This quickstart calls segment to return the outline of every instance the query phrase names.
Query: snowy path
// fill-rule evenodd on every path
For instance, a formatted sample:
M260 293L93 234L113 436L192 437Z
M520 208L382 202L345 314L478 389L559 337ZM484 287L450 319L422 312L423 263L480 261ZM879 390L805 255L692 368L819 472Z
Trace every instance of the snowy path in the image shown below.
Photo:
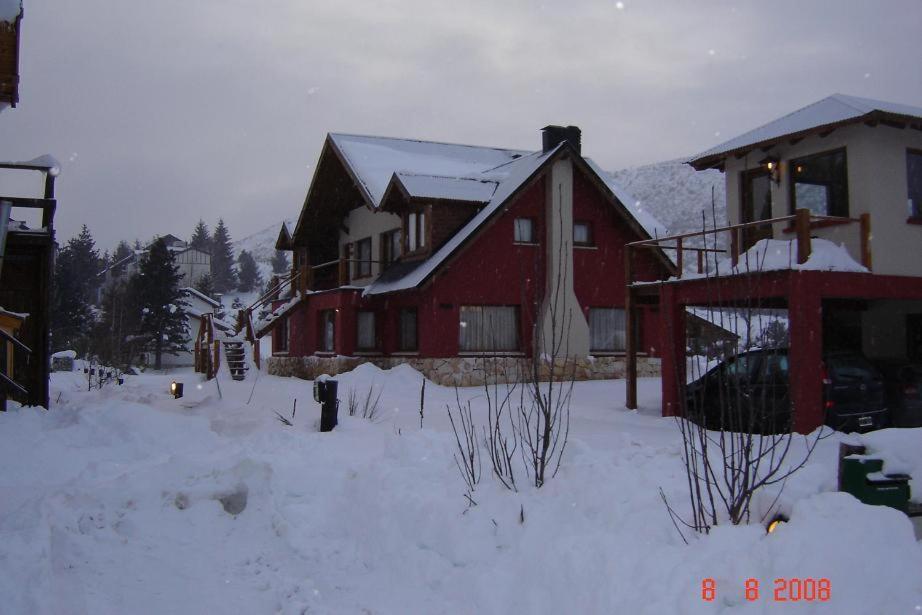
M641 380L639 413L623 411L623 382L579 382L574 394L571 436L561 473L541 490L504 491L486 472L475 495L480 505L466 509L445 410L455 391L428 384L424 429L418 427L419 374L403 367L385 372L367 365L341 377L341 425L331 434L315 433L319 413L308 382L259 375L250 406L246 405L255 381L221 382L223 400L212 382L197 388L198 375L185 373L186 398L172 400L166 376L133 376L125 385L86 393L82 374L54 374L53 398L60 400L51 411L13 410L0 417L0 613L243 613L768 613L785 609L800 613L912 613L922 602L922 551L906 518L893 510L860 505L848 495L821 492L834 490L837 437L824 441L806 469L786 486L783 503L793 509L792 522L768 537L759 525L722 528L686 547L677 535L659 499L660 486L679 507L685 505L679 443L673 420L658 417L659 380ZM779 577L826 577L832 581L832 601L780 605L771 598L772 581ZM901 430L867 436L869 445L887 445L893 461L922 477L921 430ZM372 383L383 388L380 417L375 423L343 415L349 386L363 393ZM748 603L743 594L745 578L761 579L761 599ZM718 600L702 601L700 581L709 576L718 582ZM299 399L293 428L275 421L274 410L289 415L293 398ZM477 413L482 412L482 389L468 389Z

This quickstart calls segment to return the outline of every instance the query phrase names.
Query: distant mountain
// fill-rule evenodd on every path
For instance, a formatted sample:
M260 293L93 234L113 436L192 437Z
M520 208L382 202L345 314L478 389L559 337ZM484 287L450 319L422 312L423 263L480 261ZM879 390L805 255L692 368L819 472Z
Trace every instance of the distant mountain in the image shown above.
M727 224L725 180L724 174L716 170L696 171L681 160L673 160L625 169L609 173L614 179L646 209L674 234L702 230L704 212L709 229L713 227L715 214L718 227ZM712 212L712 189L714 208Z
M290 218L278 222L232 243L235 257L244 249L251 253L256 261L264 281L268 280L271 276L271 260L275 253L275 244L282 223L287 224L289 231L293 231L296 220Z

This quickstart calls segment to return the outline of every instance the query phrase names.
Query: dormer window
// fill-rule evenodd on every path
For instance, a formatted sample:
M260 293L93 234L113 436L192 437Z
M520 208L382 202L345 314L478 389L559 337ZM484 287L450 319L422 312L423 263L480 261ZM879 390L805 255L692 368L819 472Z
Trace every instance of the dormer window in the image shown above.
M424 211L409 213L407 219L407 252L413 252L425 248L426 244L426 216Z
M396 261L401 255L402 236L401 229L395 229L381 234L380 239L382 268Z

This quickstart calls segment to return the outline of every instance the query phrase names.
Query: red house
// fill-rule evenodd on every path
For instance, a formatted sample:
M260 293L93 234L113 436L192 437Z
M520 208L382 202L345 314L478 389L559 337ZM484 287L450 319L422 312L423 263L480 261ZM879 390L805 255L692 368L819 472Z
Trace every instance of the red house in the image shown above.
M335 373L369 361L385 368L406 362L439 383L469 385L482 381L480 363L484 357L504 356L513 361L552 356L575 366L578 378L609 378L623 376L629 334L625 327L625 244L664 234L664 229L588 158L581 156L581 134L577 127L544 127L542 149L534 152L331 133L326 140L294 232L282 227L276 247L294 252L287 290L273 302L273 314L254 325L257 335L273 332L269 373L311 378L320 373ZM659 373L657 311L639 306L635 333L641 373ZM674 274L674 265L661 250L648 250L634 261L635 278L655 280Z

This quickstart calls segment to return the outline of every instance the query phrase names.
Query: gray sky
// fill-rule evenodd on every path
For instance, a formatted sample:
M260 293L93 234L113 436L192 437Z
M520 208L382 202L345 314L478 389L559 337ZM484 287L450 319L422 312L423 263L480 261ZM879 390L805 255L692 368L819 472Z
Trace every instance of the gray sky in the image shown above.
M299 212L325 133L338 131L532 149L540 147L539 128L550 123L576 124L583 129L583 150L608 170L688 156L834 92L922 105L919 35L922 30L922 2L784 1L722 2L413 0L409 1L73 0L26 0L22 34L20 106L0 113L0 159L25 160L49 152L62 161L57 222L59 241L68 239L87 223L102 249L111 249L119 239L144 238L168 232L187 238L200 216L212 227L223 216L235 240Z

